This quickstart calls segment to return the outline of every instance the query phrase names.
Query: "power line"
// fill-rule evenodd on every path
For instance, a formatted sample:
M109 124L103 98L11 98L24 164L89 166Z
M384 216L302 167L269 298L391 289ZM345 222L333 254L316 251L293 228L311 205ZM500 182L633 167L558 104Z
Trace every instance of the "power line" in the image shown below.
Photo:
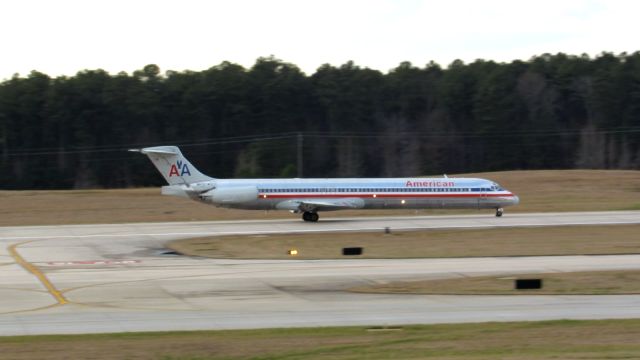
M565 131L557 130L508 131L483 133L463 132L343 132L289 132L263 135L259 136L251 135L215 138L206 138L190 142L164 141L164 144L170 143L184 148L214 145L225 145L279 140L296 139L298 143L302 143L304 137L311 139L382 139L386 138L393 139L405 138L410 139L480 139L503 138L516 136L521 137L551 137L595 135L629 134L640 133L640 127L620 127L611 129L589 130L571 130ZM142 143L131 143L106 146L84 146L69 148L32 148L6 152L3 156L29 156L82 154L120 152L125 151L132 147L153 146L158 144Z

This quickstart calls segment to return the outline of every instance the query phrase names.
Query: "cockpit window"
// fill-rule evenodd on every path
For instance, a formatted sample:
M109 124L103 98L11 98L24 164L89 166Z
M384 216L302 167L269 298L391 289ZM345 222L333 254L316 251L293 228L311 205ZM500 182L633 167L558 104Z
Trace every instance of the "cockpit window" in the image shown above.
M492 185L491 190L494 191L504 191L504 189L498 184L494 182L493 184L492 182Z

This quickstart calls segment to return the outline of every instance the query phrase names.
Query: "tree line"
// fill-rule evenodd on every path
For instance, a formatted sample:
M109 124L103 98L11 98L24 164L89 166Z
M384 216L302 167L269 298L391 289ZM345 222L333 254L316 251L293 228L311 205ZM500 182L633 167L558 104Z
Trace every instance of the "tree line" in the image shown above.
M184 154L202 171L214 177L321 177L390 177L500 170L577 168L636 169L640 167L640 52L629 54L603 53L595 57L561 54L536 56L529 60L506 63L479 60L466 64L458 59L444 68L433 62L421 67L405 62L385 73L348 62L340 66L324 65L308 76L295 65L272 57L259 58L250 69L226 61L205 71L162 71L154 64L132 73L111 74L102 70L84 70L71 77L52 77L34 70L27 77L16 76L0 83L0 180L4 189L33 189L156 186L163 182L145 156L126 152L127 148L166 144L181 145Z

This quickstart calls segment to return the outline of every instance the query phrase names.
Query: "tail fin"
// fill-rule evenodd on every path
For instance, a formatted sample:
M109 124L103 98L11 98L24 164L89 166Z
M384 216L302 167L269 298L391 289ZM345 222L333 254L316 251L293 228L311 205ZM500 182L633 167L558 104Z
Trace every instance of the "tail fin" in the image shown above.
M160 146L138 149L129 150L146 154L166 180L171 185L187 185L195 183L214 179L199 172L182 154L178 147L174 146Z

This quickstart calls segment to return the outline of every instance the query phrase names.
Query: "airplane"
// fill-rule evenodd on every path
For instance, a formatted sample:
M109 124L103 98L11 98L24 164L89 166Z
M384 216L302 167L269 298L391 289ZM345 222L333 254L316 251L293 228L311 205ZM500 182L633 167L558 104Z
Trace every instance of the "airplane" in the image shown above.
M147 155L169 185L161 188L162 195L181 196L219 207L255 210L287 210L293 213L302 213L302 220L309 222L317 222L319 218L318 212L348 209L428 209L432 208L471 209L495 209L495 216L499 217L503 215L504 207L519 204L519 197L492 181L479 178L450 178L445 175L441 178L328 178L304 179L300 178L286 179L219 179L206 176L196 169L182 154L177 146L158 146L129 150Z

